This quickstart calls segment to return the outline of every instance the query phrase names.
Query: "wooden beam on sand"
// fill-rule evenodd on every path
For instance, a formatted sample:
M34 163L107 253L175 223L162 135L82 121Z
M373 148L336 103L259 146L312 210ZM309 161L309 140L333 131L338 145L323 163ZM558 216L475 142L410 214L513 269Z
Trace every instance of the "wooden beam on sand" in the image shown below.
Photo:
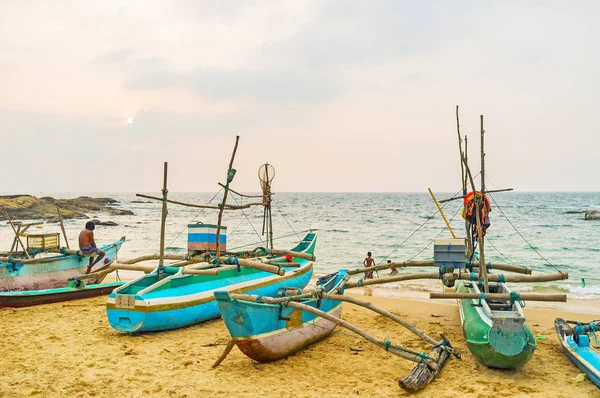
M519 293L520 300L529 301L556 302L567 302L567 294L550 294L528 293ZM430 293L430 299L480 299L482 295L474 293ZM502 300L506 301L511 300L510 294L494 293L486 293L485 296L487 300Z

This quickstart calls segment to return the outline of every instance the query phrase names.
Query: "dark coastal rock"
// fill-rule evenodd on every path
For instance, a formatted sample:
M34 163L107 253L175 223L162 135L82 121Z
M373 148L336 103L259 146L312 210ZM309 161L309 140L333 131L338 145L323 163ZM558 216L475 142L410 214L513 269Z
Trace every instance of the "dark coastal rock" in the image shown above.
M600 211L596 210L589 210L585 212L584 220L600 220Z
M111 221L102 221L98 219L93 219L91 220L95 225L106 226L118 226L119 224L115 222Z
M583 214L587 212L585 211L567 211L565 212L561 213L563 214Z
M45 219L52 223L57 217L57 205L61 210L62 219L89 219L87 212L102 212L111 215L134 215L133 211L114 207L120 204L117 200L110 198L94 198L86 196L70 199L57 199L50 197L45 197L39 198L29 195L8 195L4 196L0 196L0 207L5 209L13 220L26 219L26 220L41 219ZM6 219L4 214L0 211L0 220Z

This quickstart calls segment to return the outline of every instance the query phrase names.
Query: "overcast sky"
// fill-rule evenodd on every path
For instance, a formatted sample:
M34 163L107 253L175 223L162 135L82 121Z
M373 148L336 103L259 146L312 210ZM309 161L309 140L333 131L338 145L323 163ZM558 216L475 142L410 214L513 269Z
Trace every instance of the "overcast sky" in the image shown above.
M457 191L461 182L454 106L460 105L462 132L469 136L469 157L474 171L479 171L479 114L485 117L488 188L513 187L521 191L600 191L600 144L597 107L600 90L600 54L598 50L600 2L592 1L300 1L151 1L0 1L0 129L3 160L0 192L55 192L158 191L162 183L162 161L168 161L170 191L216 191L225 174L236 134L241 136L235 167L239 170L233 186L242 191L258 191L257 168L268 160L277 170L273 191L425 191L428 186L437 191Z

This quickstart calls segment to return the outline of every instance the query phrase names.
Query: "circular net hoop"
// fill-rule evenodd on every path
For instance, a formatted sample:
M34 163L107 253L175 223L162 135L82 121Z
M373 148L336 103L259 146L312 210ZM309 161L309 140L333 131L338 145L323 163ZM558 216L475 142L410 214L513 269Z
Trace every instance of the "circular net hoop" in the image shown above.
M260 182L261 188L264 190L271 186L271 183L275 176L275 170L273 166L267 163L260 167L258 171L258 175Z

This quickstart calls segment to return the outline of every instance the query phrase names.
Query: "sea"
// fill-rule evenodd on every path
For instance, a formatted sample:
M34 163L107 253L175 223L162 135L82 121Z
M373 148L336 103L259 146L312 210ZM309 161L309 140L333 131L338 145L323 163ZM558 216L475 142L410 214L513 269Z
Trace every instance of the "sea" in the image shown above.
M327 274L342 268L349 269L361 268L367 252L371 252L377 264L393 261L433 259L433 240L451 236L429 193L277 193L273 195L272 216L275 248L290 249L311 229L318 229L315 274ZM569 273L569 280L543 283L521 283L512 287L519 291L566 292L570 298L600 299L600 221L585 221L583 211L594 209L600 210L600 192L503 192L490 195L492 200L491 225L487 232L485 248L486 261L514 264L531 268L534 274L561 270ZM133 211L133 216L112 216L102 212L87 214L92 218L116 222L118 226L98 226L95 231L97 245L113 242L125 235L127 239L119 254L120 260L159 252L161 202L137 197L134 193L35 193L34 195L61 198L84 196L115 198L119 203L114 206ZM263 206L255 206L248 209L224 212L223 225L227 226L227 250L246 250L265 245L263 230ZM218 210L206 210L169 204L166 226L166 251L174 253L187 253L187 224L200 222L216 225ZM169 199L194 204L215 205L221 201L222 193L187 193L169 192ZM465 228L461 214L462 200L455 200L443 204L443 210L457 236L464 236ZM391 292L402 290L439 291L441 283L433 280L391 283L383 286ZM87 220L65 220L66 233L71 247L78 245L75 239ZM9 250L14 235L9 224L1 223L0 228L0 250ZM29 233L60 232L57 223L46 223ZM240 204L258 201L231 194L227 203ZM121 271L120 276L126 279L135 277L137 272ZM457 193L435 193L439 200L451 197ZM386 276L390 271L378 272L377 277ZM416 272L414 268L399 272ZM156 196L160 193L146 193Z

